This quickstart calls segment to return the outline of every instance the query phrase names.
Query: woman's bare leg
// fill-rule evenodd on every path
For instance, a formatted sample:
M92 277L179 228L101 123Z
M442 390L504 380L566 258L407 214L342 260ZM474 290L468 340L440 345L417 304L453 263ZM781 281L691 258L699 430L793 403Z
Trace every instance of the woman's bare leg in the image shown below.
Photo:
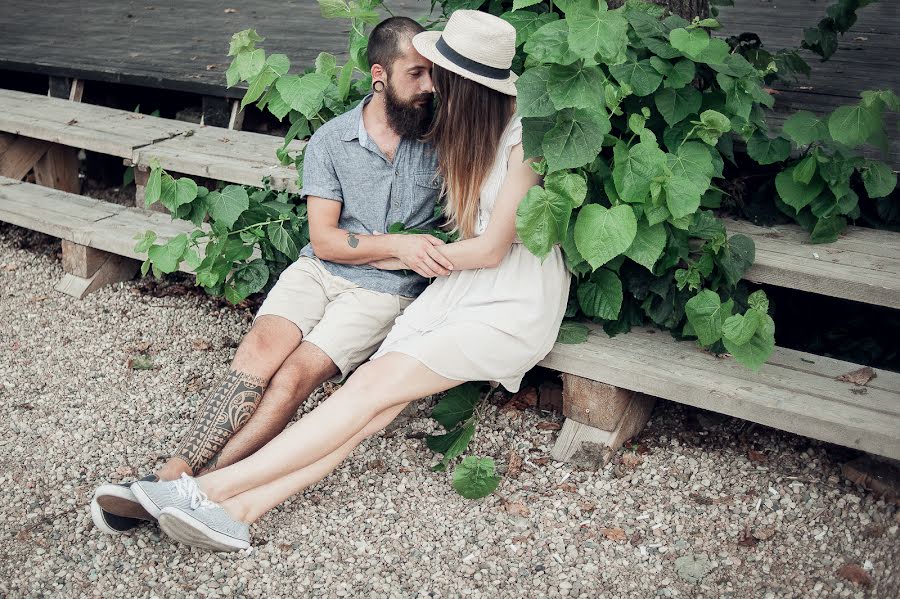
M373 419L364 429L338 449L312 464L269 483L244 492L222 502L222 507L234 518L249 523L255 522L263 515L292 496L319 482L339 466L363 440L375 434L394 420L407 404L399 404L384 411Z
M221 502L249 490L265 485L314 463L342 447L356 436L381 413L393 407L455 387L462 382L440 376L412 357L397 353L390 353L360 367L340 389L250 457L198 479L201 488L212 500Z

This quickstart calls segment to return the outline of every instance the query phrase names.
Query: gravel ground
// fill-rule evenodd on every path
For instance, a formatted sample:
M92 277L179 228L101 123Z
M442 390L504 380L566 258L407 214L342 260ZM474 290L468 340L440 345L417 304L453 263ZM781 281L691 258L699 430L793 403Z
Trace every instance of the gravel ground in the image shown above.
M192 293L153 297L139 281L106 288L79 302L53 291L61 273L57 242L0 224L0 597L166 596L311 597L893 597L900 595L899 511L842 479L839 466L853 454L837 447L661 401L639 442L599 472L580 472L547 458L557 431L538 428L539 422L560 422L560 415L488 407L473 444L475 454L493 456L507 472L498 492L481 501L468 501L453 493L448 474L429 472L433 457L416 434L433 430L427 400L400 429L368 440L331 477L267 515L252 530L254 547L249 555L213 554L171 544L151 525L123 537L104 536L93 528L86 506L96 484L128 480L161 464L187 426L200 399L226 367L251 315ZM144 355L151 357L153 369L131 368Z

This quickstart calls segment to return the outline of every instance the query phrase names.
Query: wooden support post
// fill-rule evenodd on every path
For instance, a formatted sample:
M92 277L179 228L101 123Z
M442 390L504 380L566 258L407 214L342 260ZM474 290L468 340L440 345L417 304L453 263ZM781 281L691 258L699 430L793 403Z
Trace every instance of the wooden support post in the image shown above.
M650 417L656 398L576 376L563 374L563 410L566 420L551 454L554 459L571 463L583 468L596 469L606 464L622 443L642 430Z
M52 144L40 159L35 163L34 168L35 181L37 184L76 194L80 193L79 164L76 149L56 144Z
M64 240L62 242L64 276L56 286L56 290L80 299L102 286L128 280L134 277L140 267L139 261Z
M145 195L146 185L150 174L150 170L148 166L134 165L134 178L136 191L135 196L135 206L142 209L147 209L145 201ZM168 214L169 210L159 201L149 207L150 210Z
M242 128L244 117L244 110L240 108L240 100L231 100L231 113L228 125L228 129L233 130L241 130Z
M0 176L21 180L30 172L35 165L47 151L51 145L49 142L0 132Z

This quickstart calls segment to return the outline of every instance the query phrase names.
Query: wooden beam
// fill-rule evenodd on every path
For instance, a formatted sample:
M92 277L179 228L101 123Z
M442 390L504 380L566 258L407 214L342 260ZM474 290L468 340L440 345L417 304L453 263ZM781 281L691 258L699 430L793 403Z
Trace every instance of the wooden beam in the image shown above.
M111 254L98 249L75 243L63 238L62 243L62 258L63 270L67 273L83 278L88 278L94 275L107 260Z
M563 374L563 413L566 417L595 428L609 431L614 430L622 418L627 408L632 402L635 392L570 374Z
M103 286L129 280L133 278L140 268L140 261L113 254L107 254L106 260L101 264L94 274L89 277L81 277L67 272L57 285L56 290L79 299L83 298L87 295Z
M0 133L3 139L2 145L6 147L0 153L0 176L18 180L22 180L47 151L51 144L45 141L33 139L27 137Z
M578 467L590 469L596 469L607 464L618 449L624 442L638 434L646 425L657 398L638 393L632 396L616 426L611 430L605 430L575 421L571 418L567 418L551 453L554 460L572 463Z

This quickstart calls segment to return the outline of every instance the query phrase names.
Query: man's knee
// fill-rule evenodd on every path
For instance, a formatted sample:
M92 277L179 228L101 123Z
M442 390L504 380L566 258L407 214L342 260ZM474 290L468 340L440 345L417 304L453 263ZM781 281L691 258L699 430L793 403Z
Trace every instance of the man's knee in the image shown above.
M267 360L277 357L282 360L299 345L302 339L302 335L296 325L280 316L265 315L258 318L249 332L245 336L238 349L238 354L253 359Z

